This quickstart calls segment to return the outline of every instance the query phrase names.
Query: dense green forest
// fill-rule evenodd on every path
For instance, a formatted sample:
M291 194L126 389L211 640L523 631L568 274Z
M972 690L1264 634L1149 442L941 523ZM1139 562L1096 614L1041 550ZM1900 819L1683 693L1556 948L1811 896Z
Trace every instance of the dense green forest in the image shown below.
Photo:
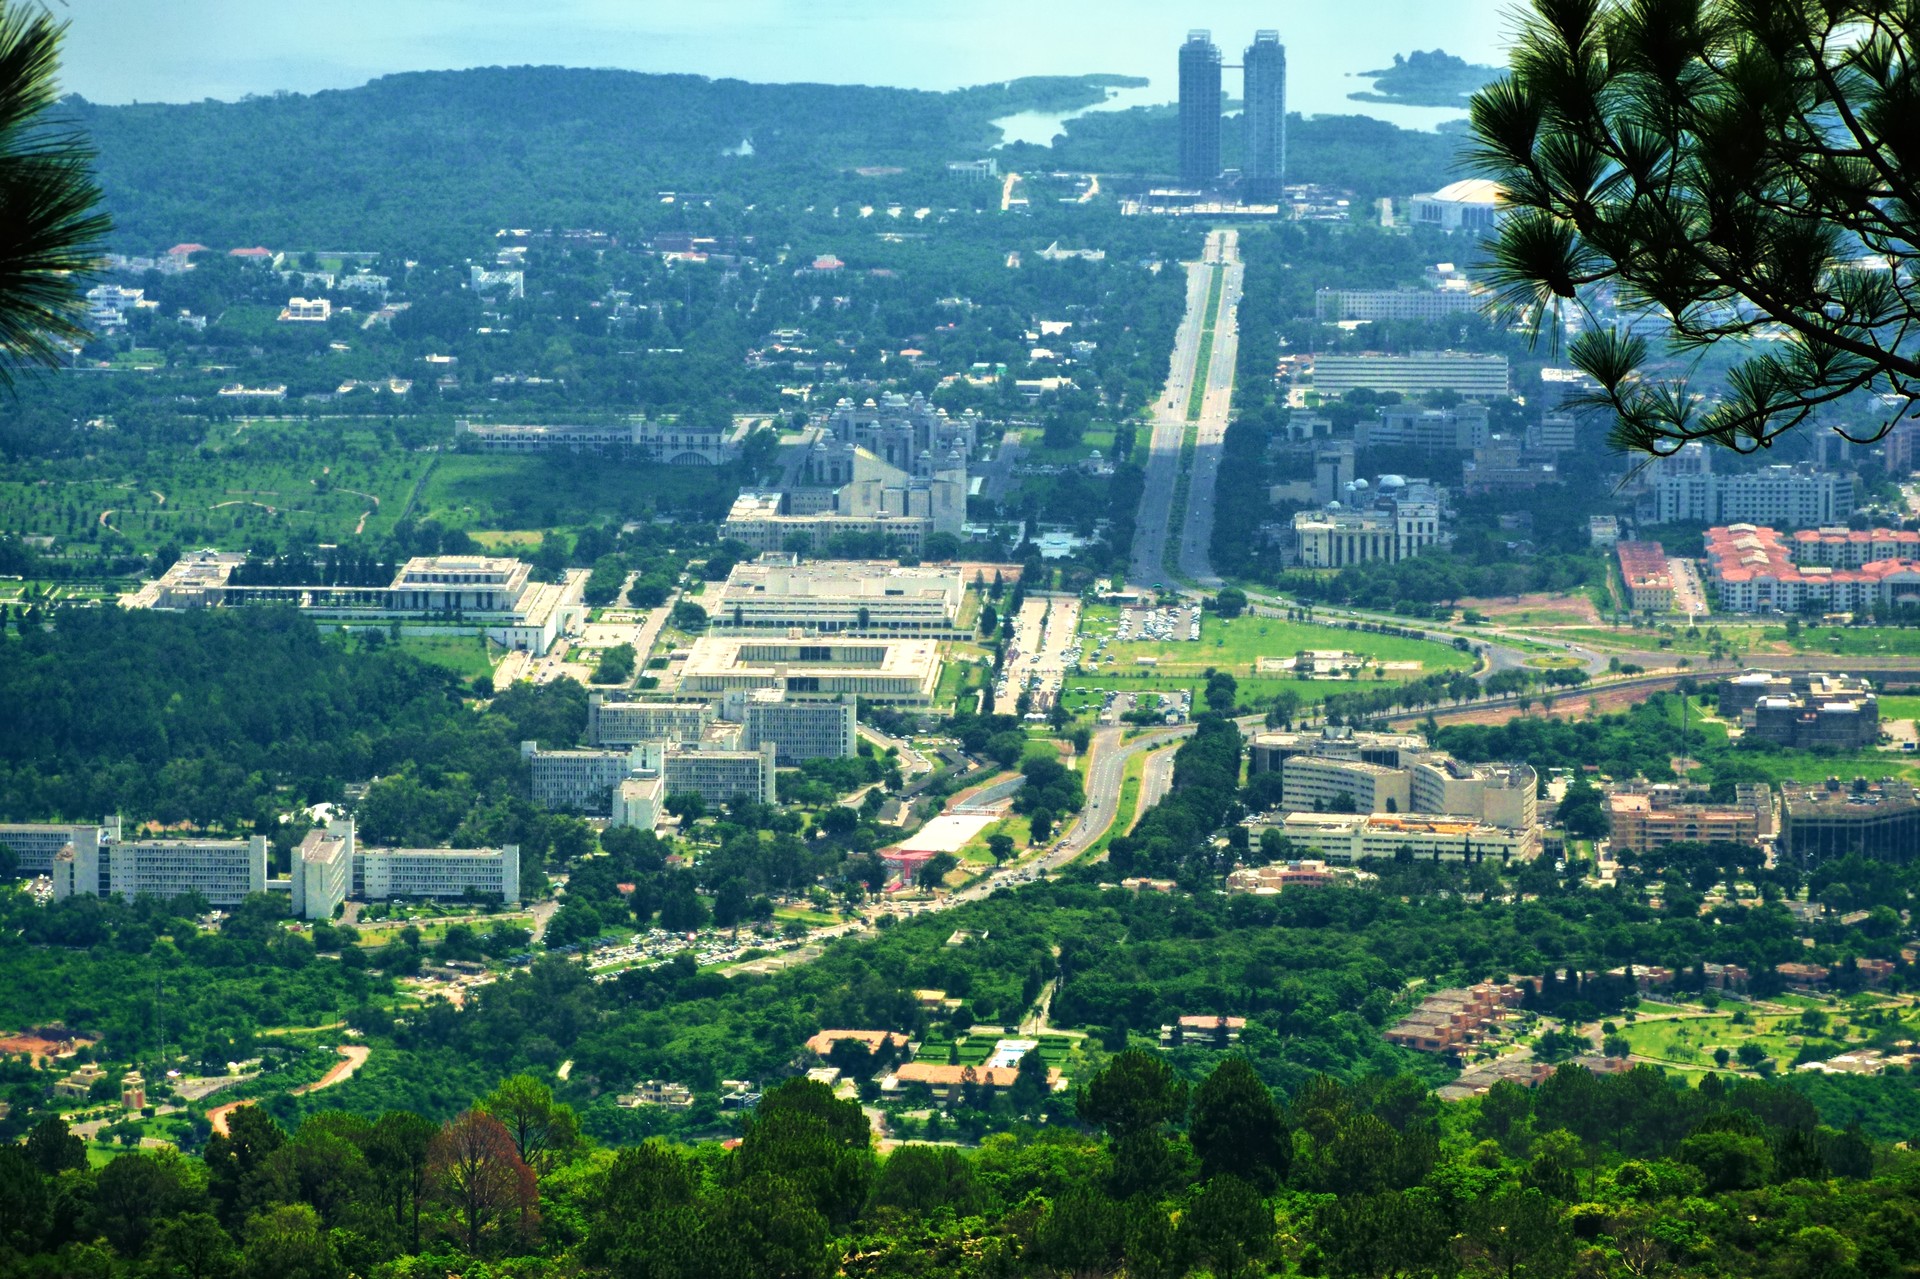
M692 76L549 67L494 68L388 75L354 90L260 96L233 103L98 105L71 98L67 106L100 147L99 170L120 243L147 249L194 237L220 246L294 241L315 246L418 250L464 242L503 226L594 226L628 235L654 227L664 191L698 202L721 190L727 202L751 203L753 189L796 196L832 185L835 174L861 167L910 167L925 178L950 160L974 158L997 139L989 120L1027 109L1067 109L1101 100L1106 76L1027 79L947 93L823 85L762 85ZM733 154L745 139L752 153Z
M832 85L761 85L696 77L548 67L495 68L385 76L357 89L255 97L234 103L99 105L69 98L67 108L94 139L118 245L145 252L188 238L222 247L256 243L413 252L457 251L502 227L595 227L629 237L683 226L686 212L710 204L734 213L760 199L794 207L817 200L974 199L943 174L946 161L976 159L998 141L991 120L1027 109L1066 109L1100 100L1106 76L1038 78L942 93ZM1387 195L1432 189L1447 180L1455 139L1359 117L1295 118L1289 133L1289 177ZM1154 175L1168 173L1177 150L1170 108L1081 115L1058 148L1008 147L1007 165Z
M610 1152L581 1140L573 1112L533 1076L507 1079L440 1124L409 1112L313 1114L290 1133L254 1107L238 1111L197 1160L170 1151L126 1153L95 1169L59 1119L0 1149L0 1251L13 1273L311 1279L478 1274L809 1279L837 1274L883 1277L1314 1275L1339 1279L1412 1275L1763 1275L1880 1278L1914 1273L1915 1158L1822 1123L1813 1106L1783 1087L1711 1077L1697 1089L1674 1089L1648 1068L1610 1077L1564 1067L1534 1094L1506 1083L1466 1106L1439 1108L1414 1079L1374 1076L1348 1085L1321 1075L1277 1098L1234 1056L1189 1079L1149 1052L1123 1052L1073 1094L1071 1123L994 1139L973 1150L908 1143L881 1155L858 1104L799 1078L768 1091L734 1149L649 1142Z

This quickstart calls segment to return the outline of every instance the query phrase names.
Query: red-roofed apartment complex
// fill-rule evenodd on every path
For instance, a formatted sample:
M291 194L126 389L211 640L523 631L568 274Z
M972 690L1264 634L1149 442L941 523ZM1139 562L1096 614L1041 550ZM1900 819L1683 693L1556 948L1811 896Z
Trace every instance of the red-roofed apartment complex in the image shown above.
M1778 611L1795 613L1813 606L1827 612L1864 611L1881 606L1920 603L1920 534L1895 530L1820 529L1799 531L1789 542L1773 529L1747 524L1710 528L1706 534L1707 576L1715 590L1719 607L1730 612Z
M1667 554L1659 543L1624 541L1617 544L1616 551L1633 610L1637 612L1665 613L1673 609L1674 592Z

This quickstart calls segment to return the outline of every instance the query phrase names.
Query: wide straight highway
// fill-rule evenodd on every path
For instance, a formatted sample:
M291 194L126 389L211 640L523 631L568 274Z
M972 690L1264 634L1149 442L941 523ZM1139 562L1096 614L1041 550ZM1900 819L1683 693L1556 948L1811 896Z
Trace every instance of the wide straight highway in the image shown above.
M1221 269L1222 285L1204 391L1196 427L1197 433L1179 548L1179 572L1182 577L1202 587L1217 588L1222 582L1213 572L1210 557L1216 483L1231 406L1237 360L1237 306L1243 287L1244 265L1239 259L1236 230L1223 230L1210 237L1210 257Z
M1237 344L1237 306L1243 278L1235 230L1220 230L1209 233L1199 262L1188 263L1187 309L1178 328L1166 387L1155 403L1145 483L1137 515L1129 578L1134 586L1151 588L1166 583L1169 574L1164 555L1177 518L1181 521L1177 569L1180 575L1214 585L1206 546L1211 535L1213 490L1230 405ZM1198 435L1185 508L1176 510L1182 448L1190 426ZM1196 383L1203 384L1197 418L1189 418ZM1213 310L1215 278L1220 279L1217 310ZM1201 368L1203 348L1209 355Z

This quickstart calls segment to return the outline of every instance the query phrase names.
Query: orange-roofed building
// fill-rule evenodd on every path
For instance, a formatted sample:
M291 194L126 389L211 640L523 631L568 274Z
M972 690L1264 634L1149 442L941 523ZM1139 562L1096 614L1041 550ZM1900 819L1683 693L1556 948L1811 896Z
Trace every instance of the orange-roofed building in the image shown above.
M923 1085L944 1099L950 1100L960 1095L967 1085L988 1089L1010 1088L1017 1077L1017 1068L945 1064L916 1061L900 1066L891 1077L895 1085ZM1062 1086L1063 1079L1059 1068L1049 1067L1047 1073L1048 1088L1055 1091Z
M905 1049L910 1041L905 1034L880 1030L829 1029L818 1032L806 1041L806 1048L823 1057L829 1053L836 1042L850 1040L859 1042L870 1052L877 1051L882 1045L890 1042L897 1049Z
M1868 611L1884 605L1920 603L1920 534L1902 530L1807 529L1786 540L1774 529L1747 524L1710 528L1705 535L1706 575L1715 590L1719 607L1729 612L1777 611L1795 613L1811 606L1830 612Z

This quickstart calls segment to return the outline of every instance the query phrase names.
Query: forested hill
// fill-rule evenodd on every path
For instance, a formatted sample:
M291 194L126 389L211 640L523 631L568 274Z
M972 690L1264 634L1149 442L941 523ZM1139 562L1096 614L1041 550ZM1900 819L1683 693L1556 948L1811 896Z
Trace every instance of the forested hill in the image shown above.
M509 225L630 225L667 190L782 190L802 196L855 167L943 168L945 161L976 158L998 138L990 120L1029 108L1062 109L1099 101L1111 76L1033 78L945 93L811 84L765 85L692 76L545 67L395 74L354 89L250 98L236 103L100 105L68 99L99 148L99 167L120 245L142 250L190 238L219 246L256 243L336 247L434 247L434 238ZM752 156L729 154L750 139Z
M188 240L215 246L394 251L429 257L462 256L498 227L593 227L629 237L659 229L733 230L730 212L752 204L791 210L848 204L990 202L998 190L955 183L945 173L946 161L980 158L1000 139L992 120L1029 109L1062 110L1099 102L1112 76L1031 78L946 92L809 84L766 85L693 76L543 67L395 74L354 89L183 104L96 105L73 97L66 104L95 141L117 249L143 253ZM1355 117L1295 118L1290 127L1291 177L1349 188L1362 197L1431 189L1448 180L1455 139ZM1008 147L1006 165L1149 176L1167 172L1178 146L1171 108L1096 113L1070 123L1065 141L1053 148ZM687 195L715 197L714 212L686 218ZM1236 163L1239 129L1224 129L1228 164Z

